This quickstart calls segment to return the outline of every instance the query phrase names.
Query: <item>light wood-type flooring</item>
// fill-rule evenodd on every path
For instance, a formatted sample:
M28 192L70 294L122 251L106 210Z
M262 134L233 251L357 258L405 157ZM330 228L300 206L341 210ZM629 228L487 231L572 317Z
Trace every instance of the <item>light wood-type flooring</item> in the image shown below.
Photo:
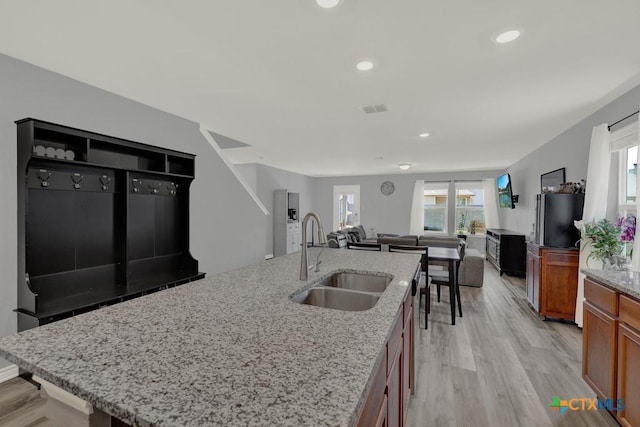
M442 302L436 303L435 286L432 290L432 308L429 320L429 330L419 329L416 335L416 392L409 409L407 427L437 426L509 427L514 426L618 426L610 414L598 411L566 411L561 415L549 406L556 395L563 399L578 397L596 397L594 393L581 377L582 331L576 325L557 321L542 321L526 301L525 279L500 275L491 265L485 262L485 278L483 288L461 287L463 318L457 318L455 326L451 326L447 287L442 287ZM424 328L424 313L420 313L420 326Z
M55 424L48 420L44 415L44 407L45 401L41 398L38 390L34 385L18 377L0 384L0 426L15 427L33 426L42 427L51 427Z
M489 264L485 264L485 282L482 288L461 287L464 318L458 318L455 327L450 324L448 290L443 287L442 302L437 303L434 291L429 330L416 329L416 393L410 404L407 427L436 426L492 427L533 426L617 426L610 414L596 411L568 411L561 415L549 407L555 394L563 399L575 397L594 397L594 393L581 378L582 331L573 324L541 320L527 304L523 279L499 275ZM53 426L43 415L43 402L34 386L19 378L0 384L0 426ZM422 312L419 320L422 326L424 321Z

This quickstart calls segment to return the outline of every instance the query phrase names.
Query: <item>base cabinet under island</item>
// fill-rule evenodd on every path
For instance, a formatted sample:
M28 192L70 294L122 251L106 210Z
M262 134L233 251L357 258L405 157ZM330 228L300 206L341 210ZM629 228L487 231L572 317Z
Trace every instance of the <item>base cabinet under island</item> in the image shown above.
M378 368L369 388L366 399L359 414L356 424L359 427L383 426L388 427L404 426L406 424L407 414L410 397L414 390L414 328L413 299L409 288L394 320L391 334L384 348L379 355L377 363Z
M640 383L637 378L640 367L640 301L635 298L609 286L596 278L588 277L585 281L584 292L585 296L583 334L583 377L603 402L610 402L609 408L623 427L640 426Z

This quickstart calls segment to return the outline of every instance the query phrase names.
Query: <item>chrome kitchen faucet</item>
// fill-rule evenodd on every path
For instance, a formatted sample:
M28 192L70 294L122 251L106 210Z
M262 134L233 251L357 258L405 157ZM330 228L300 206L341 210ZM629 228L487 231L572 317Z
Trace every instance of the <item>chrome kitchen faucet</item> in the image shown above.
M302 248L301 257L300 280L306 281L308 278L308 270L314 267L314 265L309 266L308 262L307 245L307 224L311 218L315 219L318 225L318 235L319 243L322 247L317 257L315 265L315 271L319 272L320 256L324 248L327 244L327 240L323 230L323 225L317 213L313 212L308 212L305 216L302 222Z

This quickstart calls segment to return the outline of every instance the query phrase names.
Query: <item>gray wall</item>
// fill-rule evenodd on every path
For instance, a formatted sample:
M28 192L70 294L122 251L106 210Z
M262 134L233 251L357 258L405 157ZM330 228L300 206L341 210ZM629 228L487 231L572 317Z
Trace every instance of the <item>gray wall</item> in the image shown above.
M259 164L245 164L236 166L247 182L256 192L256 194L271 214L273 212L274 190L279 189L287 189L289 192L300 193L300 210L299 214L300 220L308 212L312 210L312 200L314 200L314 195L315 179L307 176ZM265 225L266 233L264 246L266 255L273 253L273 217L270 215L265 218Z
M264 248L254 243L265 239L264 215L202 136L196 123L163 112L0 54L0 138L2 149L0 157L0 198L2 205L0 212L0 269L2 276L0 283L0 337L16 332L16 315L12 310L17 307L16 208L16 133L15 120L31 117L137 141L196 154L196 176L191 193L191 250L194 257L199 260L201 272L214 273L262 260ZM7 364L0 361L0 368Z
M478 180L486 178L494 178L505 171L490 170L485 171L450 172L446 173L425 173L343 177L316 178L315 187L315 196L313 208L320 214L327 232L333 227L332 211L333 207L333 186L338 185L360 185L360 223L367 228L373 227L379 232L402 234L409 234L410 215L415 180L436 181L465 180ZM392 181L395 185L395 192L387 197L380 192L380 185L385 181Z
M637 110L640 105L640 85L628 92L586 118L508 168L511 175L514 194L520 194L519 202L514 210L508 209L500 209L501 227L522 232L529 236L535 219L535 197L540 191L540 175L559 168L565 167L567 181L572 182L587 178L587 168L592 128L603 123L613 123ZM610 190L607 196L609 209L608 217L615 218L617 201L617 158L612 159L611 182ZM587 181L587 192L590 185Z

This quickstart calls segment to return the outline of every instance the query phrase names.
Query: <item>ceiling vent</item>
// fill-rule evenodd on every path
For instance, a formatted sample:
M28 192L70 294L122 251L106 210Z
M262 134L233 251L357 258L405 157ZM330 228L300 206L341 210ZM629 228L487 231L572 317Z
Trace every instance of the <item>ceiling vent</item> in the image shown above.
M388 111L387 106L383 104L376 104L378 105L364 106L362 107L363 111L368 114L385 112Z

